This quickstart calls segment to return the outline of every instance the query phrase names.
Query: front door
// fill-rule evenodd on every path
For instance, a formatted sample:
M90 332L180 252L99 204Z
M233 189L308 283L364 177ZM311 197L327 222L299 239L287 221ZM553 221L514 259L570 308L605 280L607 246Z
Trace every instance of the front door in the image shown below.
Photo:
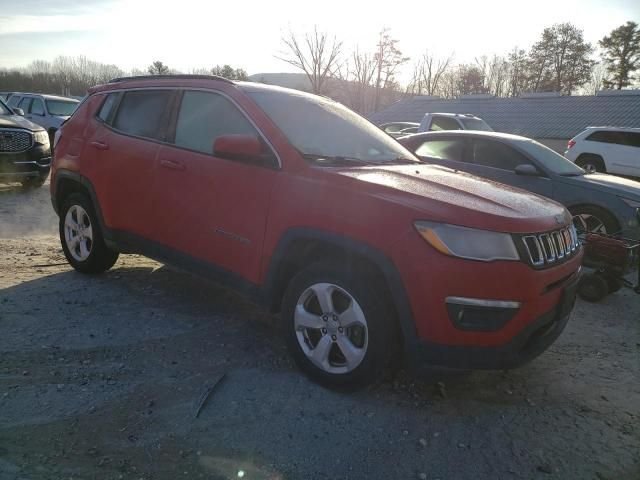
M225 95L211 91L186 90L182 94L179 109L175 117L175 131L172 145L162 145L157 160L157 180L154 197L158 200L157 208L162 217L159 221L161 241L165 245L245 278L253 282L257 282L271 191L278 172L274 157L262 164L221 158L213 155L213 143L218 136L232 134L259 135L256 129L241 110Z

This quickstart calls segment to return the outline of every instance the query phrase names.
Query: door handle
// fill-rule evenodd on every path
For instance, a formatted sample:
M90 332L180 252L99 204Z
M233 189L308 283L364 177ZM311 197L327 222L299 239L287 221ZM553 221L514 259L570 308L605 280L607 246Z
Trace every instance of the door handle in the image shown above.
M94 141L90 143L93 147L99 150L108 150L109 148L108 144L98 141Z
M160 165L166 168L176 170L185 170L185 165L182 163L170 160L160 160Z

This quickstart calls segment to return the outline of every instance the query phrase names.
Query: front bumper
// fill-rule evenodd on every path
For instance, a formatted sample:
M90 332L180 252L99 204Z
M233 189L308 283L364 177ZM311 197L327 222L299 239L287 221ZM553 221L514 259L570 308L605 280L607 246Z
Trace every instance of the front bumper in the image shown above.
M49 146L36 145L26 151L18 153L12 153L0 152L0 179L7 181L18 181L22 179L30 177L45 176L49 173L51 166L51 152Z
M555 341L565 328L574 305L580 273L576 272L564 287L557 305L530 323L510 341L505 344L498 346L446 345L434 343L421 339L416 341L407 352L410 364L415 365L430 365L450 368L469 369L506 369L515 368L527 363L541 354Z

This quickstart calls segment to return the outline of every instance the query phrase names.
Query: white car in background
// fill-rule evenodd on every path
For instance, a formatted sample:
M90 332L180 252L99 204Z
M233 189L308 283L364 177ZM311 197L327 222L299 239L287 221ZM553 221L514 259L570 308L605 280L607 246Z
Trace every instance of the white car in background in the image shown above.
M50 144L53 145L54 136L56 131L64 121L70 117L80 103L77 99L52 95L25 93L14 93L7 102L7 105L13 109L17 108L22 110L25 117L34 123L43 127L48 132L50 139Z
M640 177L640 128L600 127L589 127L569 141L564 156L588 172L600 172L633 177Z

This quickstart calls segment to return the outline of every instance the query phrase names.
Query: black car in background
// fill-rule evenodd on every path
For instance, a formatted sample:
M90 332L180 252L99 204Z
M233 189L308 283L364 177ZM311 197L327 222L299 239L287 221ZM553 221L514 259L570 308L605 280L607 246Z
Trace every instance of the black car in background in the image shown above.
M29 121L10 108L0 98L0 182L20 182L26 187L38 187L43 185L46 180L50 170L51 160L51 150L49 136L45 129Z

